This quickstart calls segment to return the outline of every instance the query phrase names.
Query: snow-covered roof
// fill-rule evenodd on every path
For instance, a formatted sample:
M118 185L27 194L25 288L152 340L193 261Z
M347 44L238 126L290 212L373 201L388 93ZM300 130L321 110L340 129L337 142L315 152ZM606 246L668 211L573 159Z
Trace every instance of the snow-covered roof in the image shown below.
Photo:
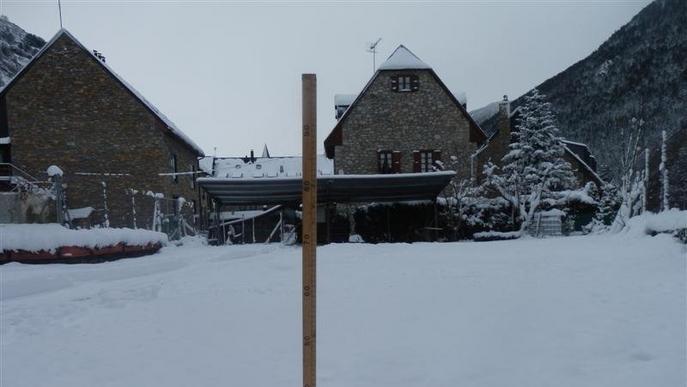
M199 159L199 166L200 170L212 176L213 172L214 157L210 156L206 156L208 157L203 157Z
M564 148L566 152L575 158L581 166L585 168L597 181L597 183L602 184L604 184L604 180L598 175L596 171L592 168L577 154L573 151L566 145L564 144Z
M93 207L88 206L88 207L79 208L73 209L69 209L67 210L69 218L69 219L73 220L84 219L88 218L95 210Z
M212 175L215 178L232 178L241 179L264 178L289 177L297 177L302 175L302 157L298 156L290 156L286 157L272 157L268 158L256 157L254 162L249 161L245 163L244 158L238 157L223 157L214 159L214 169ZM317 163L318 175L334 175L333 162L324 155L317 155Z
M350 106L356 98L358 94L335 94L334 98L334 102L335 106Z
M431 69L431 66L430 66L421 60L403 45L399 45L394 52L390 55L386 61L379 66L379 70L394 70L417 69Z
M92 52L85 47L81 42L68 31L64 28L59 30L53 38L25 65L23 69L16 74L0 91L0 95L13 84L16 79L23 75L24 71L55 43L62 35L66 35L75 43L87 53L93 57L96 61L100 65L116 79L168 127L171 133L202 156L205 152L171 121L168 117L163 114L151 103L146 99L134 88Z

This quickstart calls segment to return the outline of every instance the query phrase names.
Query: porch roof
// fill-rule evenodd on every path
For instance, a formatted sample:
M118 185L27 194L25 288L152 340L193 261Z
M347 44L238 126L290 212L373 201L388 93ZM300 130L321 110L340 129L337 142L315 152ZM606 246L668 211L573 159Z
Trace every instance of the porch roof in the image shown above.
M434 200L455 175L455 171L442 171L438 172L393 174L317 176L318 203L381 202L391 202L425 200ZM283 177L244 179L205 177L197 179L199 186L206 191L211 198L223 204L230 205L300 204L302 195L302 177Z

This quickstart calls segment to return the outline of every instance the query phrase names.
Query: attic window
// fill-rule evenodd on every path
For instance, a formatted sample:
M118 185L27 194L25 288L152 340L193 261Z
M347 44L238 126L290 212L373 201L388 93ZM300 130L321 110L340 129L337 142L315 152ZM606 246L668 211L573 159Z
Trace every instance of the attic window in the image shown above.
M419 77L416 75L403 74L399 75L391 76L391 87L392 91L399 92L410 92L419 90Z

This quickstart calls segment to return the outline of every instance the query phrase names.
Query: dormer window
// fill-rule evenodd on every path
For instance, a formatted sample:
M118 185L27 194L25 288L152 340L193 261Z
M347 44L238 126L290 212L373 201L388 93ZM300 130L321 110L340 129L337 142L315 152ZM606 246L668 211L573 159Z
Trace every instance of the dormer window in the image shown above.
M391 77L391 85L392 91L399 92L410 92L419 90L419 78L417 75L407 74L402 74L400 75L396 75Z

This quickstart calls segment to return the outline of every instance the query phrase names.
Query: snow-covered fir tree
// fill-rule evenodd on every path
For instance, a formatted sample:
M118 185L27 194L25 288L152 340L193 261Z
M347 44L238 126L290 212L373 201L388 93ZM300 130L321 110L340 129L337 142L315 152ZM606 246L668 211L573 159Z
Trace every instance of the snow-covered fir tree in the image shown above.
M614 219L620 203L619 193L617 187L611 183L605 183L602 187L598 187L593 183L590 190L590 195L596 200L597 204L594 216L591 222L585 226L585 231L593 233L601 233L609 230L610 226Z
M521 120L514 132L509 152L502 158L502 168L490 162L484 166L485 179L484 188L495 192L510 203L514 211L514 215L520 223L520 234L526 232L543 199L551 197L554 192L573 188L577 183L570 164L563 158L565 150L555 122L555 117L545 96L535 89L525 97L525 101L521 108Z

